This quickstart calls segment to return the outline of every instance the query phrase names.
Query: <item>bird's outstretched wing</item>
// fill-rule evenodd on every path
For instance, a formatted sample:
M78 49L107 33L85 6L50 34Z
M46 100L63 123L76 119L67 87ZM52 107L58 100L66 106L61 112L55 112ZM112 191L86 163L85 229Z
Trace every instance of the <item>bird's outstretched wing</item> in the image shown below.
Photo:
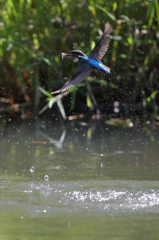
M111 24L107 23L106 22L104 32L102 36L99 41L98 41L96 45L91 52L89 56L91 58L95 58L101 60L106 52L108 48L110 40L110 34L111 30L110 25Z
M92 68L88 67L80 66L78 70L74 76L60 89L56 91L51 93L51 94L60 93L64 92L70 88L71 88L83 81L91 72L92 70Z

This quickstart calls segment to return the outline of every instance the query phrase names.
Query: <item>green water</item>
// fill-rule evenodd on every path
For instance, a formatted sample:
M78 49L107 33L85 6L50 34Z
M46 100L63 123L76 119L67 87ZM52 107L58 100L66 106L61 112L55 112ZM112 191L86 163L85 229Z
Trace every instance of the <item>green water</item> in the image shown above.
M1 156L0 159L0 239L6 240L11 239L60 239L58 240L67 239L79 240L92 239L107 239L120 240L133 239L137 240L146 239L159 239L159 154L158 130L139 128L133 129L111 128L95 121L87 126L82 126L75 122L69 123L65 126L52 126L50 123L45 129L41 123L9 127L1 132L0 143Z

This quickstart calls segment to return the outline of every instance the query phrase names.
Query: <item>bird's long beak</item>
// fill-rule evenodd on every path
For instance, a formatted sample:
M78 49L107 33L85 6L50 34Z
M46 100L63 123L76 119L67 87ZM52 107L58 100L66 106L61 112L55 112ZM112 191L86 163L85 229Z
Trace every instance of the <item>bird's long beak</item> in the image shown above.
M70 56L74 55L69 52L65 52L67 53L61 53L58 55L62 57L62 58L63 60L65 56Z

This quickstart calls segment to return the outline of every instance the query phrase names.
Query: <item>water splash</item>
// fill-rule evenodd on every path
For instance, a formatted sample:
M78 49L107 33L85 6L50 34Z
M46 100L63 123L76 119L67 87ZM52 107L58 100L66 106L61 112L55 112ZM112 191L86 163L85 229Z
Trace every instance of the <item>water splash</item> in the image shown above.
M30 168L30 172L33 173L34 173L35 169L35 167L33 166L31 167Z
M47 175L45 175L44 178L45 181L49 181L49 176Z

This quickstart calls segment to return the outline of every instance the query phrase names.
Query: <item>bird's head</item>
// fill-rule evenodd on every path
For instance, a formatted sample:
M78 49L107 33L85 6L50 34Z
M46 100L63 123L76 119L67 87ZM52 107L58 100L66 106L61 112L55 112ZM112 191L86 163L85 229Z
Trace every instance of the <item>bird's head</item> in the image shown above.
M62 59L67 56L70 57L68 56L73 57L80 59L84 57L85 55L82 51L78 50L72 50L72 51L64 53L61 53L58 55L62 56Z

